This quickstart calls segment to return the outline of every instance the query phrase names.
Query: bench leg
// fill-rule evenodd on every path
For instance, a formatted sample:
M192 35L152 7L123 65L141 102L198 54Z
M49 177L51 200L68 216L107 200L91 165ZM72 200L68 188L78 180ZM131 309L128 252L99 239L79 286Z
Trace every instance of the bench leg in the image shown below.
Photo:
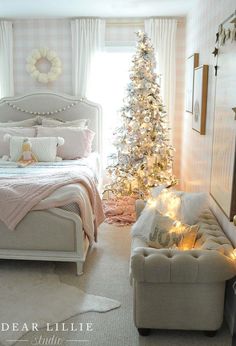
M150 329L148 328L138 328L139 335L144 336L148 336L150 332Z
M213 331L206 331L204 332L207 337L214 337L216 335L217 331L217 330Z
M83 262L76 262L77 270L77 274L78 276L83 274Z

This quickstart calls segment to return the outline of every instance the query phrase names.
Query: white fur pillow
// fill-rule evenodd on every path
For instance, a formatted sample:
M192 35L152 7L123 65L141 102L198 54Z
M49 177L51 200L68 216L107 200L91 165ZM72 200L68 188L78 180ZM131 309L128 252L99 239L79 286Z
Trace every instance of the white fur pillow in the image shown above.
M166 215L176 220L181 220L181 195L183 194L176 191L165 189L157 196L156 201L156 207L157 211L164 215Z
M199 221L199 216L202 214L203 210L207 208L208 201L207 194L202 192L198 192L192 193L183 192L182 196L181 197L181 222L186 224L193 225Z
M36 138L11 136L9 135L5 135L4 140L9 141L10 149L10 161L17 162L21 156L22 152L22 145L25 138L29 139L32 145L32 151L36 157L39 162L51 162L58 161L57 154L57 147L64 144L64 139L60 137L44 137Z
M155 208L151 208L148 203L147 203L141 214L137 220L133 225L131 228L131 233L133 237L138 237L143 240L147 242L148 241L149 235L152 230L155 226L156 216L157 212Z
M193 225L197 222L199 217L202 212L207 206L207 194L202 192L192 192L192 193L180 191L165 189L157 196L156 201L156 209L161 213L169 216L184 223L184 224Z

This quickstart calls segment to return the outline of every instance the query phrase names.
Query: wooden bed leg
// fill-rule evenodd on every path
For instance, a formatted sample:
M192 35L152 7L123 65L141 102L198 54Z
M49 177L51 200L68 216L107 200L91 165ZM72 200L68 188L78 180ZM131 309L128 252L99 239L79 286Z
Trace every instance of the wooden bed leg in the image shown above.
M83 262L76 262L77 268L77 274L78 276L83 274Z

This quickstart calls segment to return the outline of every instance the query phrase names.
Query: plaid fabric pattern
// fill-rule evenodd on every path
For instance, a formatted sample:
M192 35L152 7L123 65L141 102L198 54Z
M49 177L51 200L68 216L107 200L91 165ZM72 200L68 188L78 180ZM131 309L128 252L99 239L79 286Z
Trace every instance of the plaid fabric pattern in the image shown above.
M17 95L35 91L36 90L46 90L63 93L72 94L72 78L71 55L71 37L70 20L64 19L31 19L29 20L19 20L13 21L14 48L14 80L15 94ZM45 85L34 80L26 71L26 59L33 49L39 48L41 47L48 47L56 52L62 63L62 73L56 81ZM45 66L45 62L42 66L42 69L46 70L51 66Z
M199 65L205 64L209 64L208 89L206 125L206 136L201 136L192 129L192 117L189 113L185 113L182 121L184 125L182 131L182 149L181 168L182 172L181 177L181 188L188 191L197 189L200 191L209 191L210 178L211 172L212 141L214 121L214 101L215 85L214 66L216 62L212 53L215 43L215 35L218 29L219 24L235 11L235 0L208 0L204 1L198 0L191 10L187 17L186 32L186 58L194 53L199 53Z

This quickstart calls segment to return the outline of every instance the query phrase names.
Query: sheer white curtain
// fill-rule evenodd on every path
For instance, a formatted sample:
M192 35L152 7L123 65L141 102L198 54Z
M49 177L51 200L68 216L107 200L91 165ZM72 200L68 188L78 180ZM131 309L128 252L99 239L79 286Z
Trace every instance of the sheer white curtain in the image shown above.
M175 110L175 99L176 77L176 41L177 19L167 19L151 18L145 20L145 31L148 35L151 40L154 47L157 53L158 57L158 61L159 71L162 76L161 80L161 84L163 92L163 96L166 107L168 112L170 125L172 128L174 114Z
M72 66L73 90L74 94L83 97L88 97L90 86L88 85L92 82L91 72L93 65L93 60L96 59L96 56L103 48L105 40L105 21L101 19L93 18L84 18L80 19L76 19L71 21L72 44Z
M8 96L13 96L14 94L13 68L13 27L11 21L0 21L0 98Z

